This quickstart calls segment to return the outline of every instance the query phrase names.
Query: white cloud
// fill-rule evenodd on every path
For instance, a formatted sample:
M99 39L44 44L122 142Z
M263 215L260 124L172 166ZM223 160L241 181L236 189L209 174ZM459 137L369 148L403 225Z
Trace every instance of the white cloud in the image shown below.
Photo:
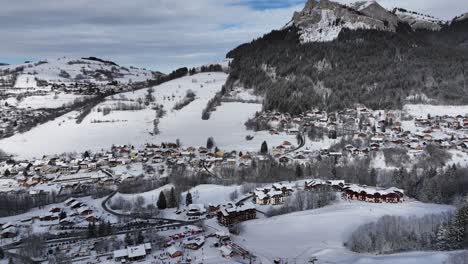
M292 16L294 11L302 9L303 4L279 9L255 10L243 4L242 0L124 0L76 0L72 1L54 0L0 0L0 37L0 58L41 58L65 56L99 56L114 60L125 65L135 65L164 71L168 71L181 66L190 66L213 62L222 59L227 52L238 45L260 36L287 23ZM429 0L414 0L410 1L396 0L381 0L382 4L387 7L399 6L445 18L453 17L463 10L468 11L468 1L450 0L441 1Z

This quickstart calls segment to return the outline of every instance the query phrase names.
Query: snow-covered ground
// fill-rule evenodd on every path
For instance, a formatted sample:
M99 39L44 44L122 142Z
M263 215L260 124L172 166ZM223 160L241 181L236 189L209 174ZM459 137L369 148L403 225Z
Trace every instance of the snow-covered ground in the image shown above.
M30 108L35 109L46 108L50 108L48 109L63 107L61 106L72 104L75 100L80 99L86 97L84 96L71 94L61 93L56 94L49 94L41 96L40 95L30 96L23 99L19 101L15 98L11 97L5 100L0 100L0 104L4 104L6 101L10 105L20 108Z
M468 106L466 105L454 106L456 105L437 105L415 104L406 104L403 110L414 117L418 117L427 118L428 113L432 116L440 116L447 115L451 116L464 115L468 114Z
M167 192L171 190L172 187L175 187L171 184L167 184L157 189L142 193L134 194L126 194L118 193L113 197L109 203L110 204L117 199L122 198L127 201L129 201L133 203L135 202L138 196L140 196L144 198L145 202L145 206L149 204L157 205L156 204L157 202L161 191Z
M265 131L259 132L247 131L244 125L245 121L261 109L261 104L235 103L223 103L212 115L210 119L205 121L201 119L202 111L206 106L207 102L220 90L227 77L226 73L203 73L192 76L188 76L154 87L154 96L157 104L162 104L167 113L160 121L159 128L160 134L155 136L151 135L156 114L150 107L136 111L113 111L109 114L104 116L97 109L117 103L122 97L116 96L97 106L93 110L80 124L76 124L77 112L72 112L35 128L23 134L18 134L12 137L0 141L1 148L5 151L15 154L21 158L41 157L43 155L78 151L108 149L114 144L132 144L138 147L147 143L174 142L179 138L183 146L204 146L208 137L214 137L217 147L226 150L258 150L265 139L269 146L280 145L285 139L295 143L295 137L290 135L279 135L273 136ZM183 98L189 89L196 93L196 100L180 110L173 112L173 106ZM148 91L145 89L134 92L129 92L122 95L125 100L135 102L140 98L144 98ZM253 135L255 139L248 141L244 138L248 135ZM99 123L94 121L106 121Z
M301 212L275 217L244 222L241 236L236 238L236 242L250 250L265 263L273 263L274 258L280 258L295 263L306 263L313 255L319 259L319 263L441 263L447 258L448 253L421 252L386 256L364 255L352 253L345 248L343 244L354 230L362 224L376 220L380 217L386 215L409 216L413 215L420 216L453 210L451 206L428 204L412 201L399 204L376 204L353 201L349 202L342 201L334 205L315 210Z
M193 203L209 205L210 204L224 204L232 201L229 196L234 192L237 191L240 197L240 186L231 186L211 185L207 184L205 185L199 185L189 190L192 196ZM182 196L185 197L186 193Z

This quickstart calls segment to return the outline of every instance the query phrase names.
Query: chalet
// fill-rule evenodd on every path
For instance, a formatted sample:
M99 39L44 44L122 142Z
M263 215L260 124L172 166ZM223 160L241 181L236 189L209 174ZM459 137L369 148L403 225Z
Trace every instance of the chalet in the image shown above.
M272 185L272 189L273 189L280 192L285 196L290 196L293 191L293 187L292 186L279 183L276 183Z
M375 203L383 203L381 202L390 203L397 203L401 202L404 196L404 191L400 189L395 188L383 189L372 188L365 186L354 185L350 185L343 188L343 197L350 200L356 200Z
M184 246L184 247L189 249L196 250L200 249L205 243L205 237L203 236L199 236L194 238L193 237L185 238L182 242L182 243Z
M82 206L82 203L78 201L75 201L71 203L70 206L71 209L76 209Z
M252 205L248 205L236 206L232 204L228 204L218 212L217 219L218 217L218 221L221 225L228 226L237 223L249 220L257 218L256 217L256 211L254 206Z
M67 218L64 218L60 220L59 219L59 224L62 226L72 226L76 223L75 222L74 218L70 217L65 217Z
M224 245L223 246L219 248L221 255L226 258L229 258L234 256L234 252L230 246Z
M284 194L280 191L270 190L270 191L266 193L262 192L255 192L255 200L256 204L263 205L278 205L283 203Z
M166 251L168 255L172 258L176 258L182 256L183 256L183 252L176 247L174 246L172 246L168 248L167 247Z
M305 190L314 191L342 191L342 190L345 186L345 181L343 180L331 180L325 181L320 179L316 179L305 183Z
M218 204L209 204L208 207L208 212L211 213L215 213L219 211L221 206Z
M77 210L79 214L84 216L89 215L90 215L94 212L92 210L87 207L81 207L77 209Z
M87 222L94 222L98 221L98 218L95 216L91 214L91 215L86 216L85 219Z
M39 219L41 220L39 221L53 221L59 219L59 214L57 213L46 213L48 214L41 215Z
M51 213L57 213L61 212L61 208L57 207L53 207L48 211Z
M188 216L200 216L206 213L206 209L205 209L203 204L191 204L188 206L187 215Z
M146 255L150 253L151 251L151 245L150 243L147 243L136 246L128 247L125 249L117 250L113 252L113 257L116 262L121 262L123 263L127 261L125 260L134 261L140 261L144 259L145 259Z
M16 227L9 227L7 228L2 230L0 233L1 238L13 238L17 236L18 231Z

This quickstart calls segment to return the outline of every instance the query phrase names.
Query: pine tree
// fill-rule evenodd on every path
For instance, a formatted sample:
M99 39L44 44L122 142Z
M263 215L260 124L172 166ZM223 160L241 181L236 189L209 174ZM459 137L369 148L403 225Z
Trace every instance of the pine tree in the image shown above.
M157 207L162 210L167 208L167 201L165 195L163 191L161 191L157 202Z
M125 236L124 240L127 245L131 245L133 244L133 240L130 234L131 233L126 233Z
M172 187L169 194L168 201L168 206L169 208L173 208L177 207L177 198L175 193L175 189L176 188Z
M297 164L296 166L295 175L297 179L298 177L298 179L303 177L304 175L302 166L299 164Z
M190 206L188 205L192 204L193 200L192 202L192 196L190 192L188 192L186 196L186 206Z
M261 154L267 154L268 152L268 148L266 140L265 142L264 140L261 146L261 151L260 149Z
M137 244L143 244L144 242L144 236L143 236L141 231L139 231L137 237Z
M98 226L98 236L100 237L105 236L105 232L106 226L105 228L105 223L101 221Z
M105 232L106 235L112 235L112 226L109 220L106 225Z
M88 226L88 237L91 238L96 236L96 227L94 221L93 223L89 223Z
M437 232L435 240L435 247L436 249L442 251L451 249L448 241L449 232L449 228L445 225L440 225Z
M206 148L208 149L212 149L214 146L215 145L213 137L209 137L207 140Z
M67 216L66 212L65 211L61 211L59 215L59 219L61 220L66 218Z

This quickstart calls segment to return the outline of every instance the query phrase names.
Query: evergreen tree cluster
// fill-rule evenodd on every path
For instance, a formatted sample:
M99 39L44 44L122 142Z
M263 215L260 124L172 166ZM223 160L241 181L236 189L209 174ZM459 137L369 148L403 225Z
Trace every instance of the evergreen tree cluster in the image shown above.
M88 226L88 237L91 238L98 237L102 237L112 235L113 232L112 227L112 226L108 220L108 222L100 221L98 225L94 222L89 223Z
M378 221L362 225L354 231L346 243L346 246L353 251L363 253L369 253L388 254L406 251L423 250L438 250L442 251L451 250L459 250L468 248L468 204L466 204L454 213L446 213L438 215L428 215L420 218L414 217L408 217L387 216L381 217Z

